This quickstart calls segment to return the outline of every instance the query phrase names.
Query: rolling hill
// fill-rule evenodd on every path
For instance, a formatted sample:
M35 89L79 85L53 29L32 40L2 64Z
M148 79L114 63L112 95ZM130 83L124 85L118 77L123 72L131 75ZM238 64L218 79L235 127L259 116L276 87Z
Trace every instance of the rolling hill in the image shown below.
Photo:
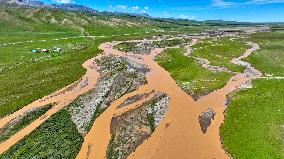
M57 5L28 5L36 2L24 1L0 1L0 22L1 26L5 26L0 28L0 32L7 32L24 31L28 32L53 31L59 31L76 32L85 35L96 34L100 33L101 34L112 34L116 32L126 32L123 30L127 30L128 32L134 28L143 28L154 29L158 30L161 28L176 28L182 26L188 26L188 22L187 24L176 21L156 18L147 17L142 15L127 14L119 13L99 12L93 9L84 6L78 5L69 4Z

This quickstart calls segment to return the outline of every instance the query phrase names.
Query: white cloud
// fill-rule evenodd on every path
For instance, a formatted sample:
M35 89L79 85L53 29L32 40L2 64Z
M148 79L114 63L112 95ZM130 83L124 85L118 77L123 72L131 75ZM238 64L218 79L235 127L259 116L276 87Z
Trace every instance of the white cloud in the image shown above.
M133 6L132 9L134 11L136 11L140 9L138 6Z
M258 5L270 4L277 3L284 3L284 0L249 0L246 2L236 2L221 0L212 0L212 5L216 7L224 7L237 6L241 6Z
M142 13L144 14L148 12L145 10L141 10L141 14Z
M108 6L108 10L114 10L126 12L142 13L147 13L149 9L149 7L147 6L143 7L137 6L129 6L121 4L114 6L110 5Z
M70 0L52 0L52 2L61 3L65 4L72 3L74 1Z
M205 10L209 8L210 7L189 7L183 6L185 7L174 7L170 8L170 10L174 10L185 11L196 11Z
M237 3L233 2L229 2L222 0L213 0L213 6L219 7L232 6L237 5Z
M124 5L117 5L116 8L122 10L124 10L128 8L128 6Z
M113 10L113 6L111 5L108 6L108 11L112 11Z
M179 18L184 19L188 19L189 17L190 16L183 15L179 15Z
M197 17L193 16L183 15L179 15L178 18L183 19L197 19Z

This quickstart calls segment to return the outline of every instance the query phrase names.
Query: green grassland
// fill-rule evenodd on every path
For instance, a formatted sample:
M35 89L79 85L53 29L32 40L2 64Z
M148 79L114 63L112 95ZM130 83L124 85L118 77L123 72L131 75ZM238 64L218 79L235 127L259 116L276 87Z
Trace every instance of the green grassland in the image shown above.
M247 59L248 62L252 63L255 67L263 72L263 73L268 74L275 76L284 76L284 32L276 31L278 32L266 33L258 33L253 35L251 39L254 41L259 43L262 49L258 51Z
M125 52L130 52L136 49L138 47L136 45L138 44L134 42L124 42L122 43L121 43L115 46L118 50Z
M47 112L52 106L51 104L46 106L45 106L36 110L32 111L25 116L18 122L15 125L7 127L1 130L0 143L6 140L17 132L22 129L26 126L33 122L33 121L41 116Z
M179 46L189 44L191 41L191 39L174 39L172 40L168 40L154 41L153 44L158 47L160 48L171 47Z
M34 41L45 40L49 40L59 38L57 39L68 37L72 37L80 35L76 32L58 32L49 30L46 30L42 32L38 31L33 32L21 31L17 31L11 30L8 32L1 31L0 34L0 45L3 44L13 42L23 42L32 40Z
M173 33L188 32L199 32L210 26L201 25L193 26L191 22L183 22L172 20L167 20L155 18L151 18L126 14L116 14L104 12L93 13L95 14L77 11L68 11L50 8L21 7L0 5L0 23L1 25L0 32L10 33L17 32L25 32L29 33L38 32L48 32L70 33L74 34L74 33L86 35L122 35L132 33L159 32L157 33L169 32Z
M284 81L273 79L268 80L264 79L260 79L253 81L253 89L245 90L231 94L233 101L229 105L226 111L226 116L224 124L221 127L221 136L225 149L235 158L240 158L261 159L259 158L279 159L284 158L284 136L283 132L284 118L283 111L284 113ZM252 63L254 67L260 70L264 73L276 76L283 76L284 74L283 70L284 60L284 50L282 46L284 45L284 36L283 32L277 32L265 33L253 34L251 40L259 43L261 47L261 50L257 51L246 60Z
M243 54L248 47L243 40L239 39L231 40L228 38L221 38L216 40L212 39L205 39L193 46L194 50L191 55L194 56L209 60L211 65L223 67L225 67L232 71L237 72L243 72L244 68L241 66L235 65L230 63L230 61L234 58L238 57Z
M226 150L235 158L244 159L242 158L259 159L265 158L274 159L282 159L284 155L283 149L284 145L284 138L283 129L284 120L283 116L284 108L283 92L284 83L283 81L275 80L265 80L257 80L253 82L253 89L243 91L233 94L233 101L229 105L226 111L226 118L224 123L221 128L221 138Z
M0 75L0 80L1 84L0 91L0 116L3 116L11 112L15 111L23 106L28 104L37 99L55 91L77 80L85 73L85 69L81 65L84 61L97 54L101 51L97 48L101 41L97 40L89 43L89 48L82 50L76 50L60 54L55 54L47 58L42 59L37 61L29 61L23 60L25 63L15 67L3 71ZM44 56L42 55L31 55L31 57L36 56ZM7 59L17 59L13 57L13 58L7 57ZM11 66L14 63L10 63ZM15 46L15 51L17 48Z
M174 39L170 40L167 40L155 41L144 44L144 46L137 45L142 43L137 42L123 42L115 46L118 50L125 52L134 52L138 50L140 50L140 52L149 52L154 48L158 48L175 47L181 47L190 43L191 41L191 39ZM142 49L141 48L141 47L145 49L144 50Z
M79 37L75 39L56 39L58 38L51 39L49 36L48 39L43 41L32 38L29 38L34 42L30 42L24 41L23 43L14 45L12 44L4 46L0 46L0 57L1 55L0 68L2 68L6 66L6 65L10 66L14 63L18 63L25 62L33 58L38 58L50 55L46 53L40 53L36 54L31 52L32 49L47 49L51 50L55 47L59 47L62 48L62 52L58 52L61 53L66 53L71 52L74 50L78 51L79 50L77 45L81 44L86 46L87 48L88 42L93 39L79 38L81 37ZM57 55L58 53L56 54L49 54L52 55Z
M13 146L7 151L0 156L1 159L36 158L66 158L70 159L75 158L83 141L83 137L79 133L76 128L75 124L71 120L71 118L67 110L64 109L54 115L35 130L17 143Z
M194 58L190 57L184 56L184 48L180 48L176 49L169 49L164 52L155 59L162 67L166 69L182 88L191 95L196 96L206 94L221 87L225 85L227 81L231 76L231 74L223 72L215 73L208 70L204 68L195 62Z

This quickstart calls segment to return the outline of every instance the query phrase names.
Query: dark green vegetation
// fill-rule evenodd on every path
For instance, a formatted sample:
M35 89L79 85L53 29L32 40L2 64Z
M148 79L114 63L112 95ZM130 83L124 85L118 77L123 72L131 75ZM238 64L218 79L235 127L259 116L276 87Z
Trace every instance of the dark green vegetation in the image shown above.
M253 83L254 89L242 91L233 95L233 101L229 105L226 111L226 119L221 128L221 133L222 141L227 151L235 158L246 159L244 158L257 159L263 158L276 159L282 159L284 155L283 149L284 145L284 137L283 130L284 120L283 116L284 108L284 82L275 80L257 80Z
M139 43L131 42L124 42L122 43L121 43L115 46L118 50L125 52L130 52L136 49L137 49L137 44Z
M22 60L20 65L17 65L17 59L13 64L12 62L8 65L12 68L6 69L0 74L0 80L1 84L0 91L0 116L3 116L11 112L15 111L23 106L28 104L35 100L40 98L61 88L73 82L81 77L85 73L85 69L81 66L83 62L100 52L97 48L100 42L99 40L95 41L90 41L88 49L81 49L63 53L57 54L53 54L48 57L37 60ZM37 56L47 56L44 52ZM12 56L14 58L9 58L12 59L21 58L17 56L16 57ZM5 55L13 54L13 52L10 52ZM35 56L34 54L29 56ZM13 48L16 50L17 47Z
M146 54L151 53L149 52L155 48L159 48L174 47L180 46L180 47L190 43L191 41L191 39L173 39L171 40L165 40L150 42L124 42L117 45L116 46L117 49L124 52L130 52L140 54Z
M171 74L171 75L184 90L196 98L200 95L206 94L225 85L227 81L231 76L231 74L223 72L214 73L204 68L195 62L194 58L190 57L184 56L184 49L181 48L177 49L169 49L167 50L156 58L157 62Z
M155 131L155 122L154 124L155 120L154 117L152 113L148 113L147 116L148 123L152 133L153 132Z
M153 44L158 47L160 48L171 47L179 46L189 44L191 41L191 39L174 39L172 40L168 40L154 41Z
M1 130L0 135L0 143L6 140L14 134L31 123L36 119L38 118L47 112L52 106L51 104L46 106L45 106L36 110L32 111L27 114L21 119L17 122L14 123L16 124L12 124L8 126Z
M115 143L115 135L112 135L111 140L110 140L106 154L107 159L115 159L119 158L119 152L118 152L114 149L120 145L126 144L125 143L125 141L121 141L120 139L120 141Z
M252 41L254 41L258 43L260 43L261 49L247 59L248 63L249 62L258 69L262 71L263 73L268 74L275 76L284 76L284 32L273 32L271 33L258 33L253 35L252 37Z
M283 33L284 29L284 27L283 23L281 24L271 25L272 32L273 31L277 31L278 33L281 32Z
M264 79L258 79L253 82L253 89L241 91L233 94L232 97L233 101L229 105L226 111L226 118L224 123L221 128L221 135L222 141L227 151L235 158L244 158L257 159L261 158L278 159L284 158L284 127L283 129L284 121L284 114L283 116L284 108L284 81L275 79L266 80ZM260 43L261 49L249 57L247 61L251 62L253 66L265 73L275 76L284 76L283 68L284 64L284 51L283 47L284 41L284 36L283 32L277 32L265 33L259 33L252 35L252 40L256 42Z
M200 42L193 46L194 50L192 54L192 56L194 56L209 60L210 61L210 65L216 66L225 67L232 71L237 72L243 72L244 68L242 66L231 64L230 61L234 58L238 57L243 54L248 47L245 43L245 42L239 39L235 40L231 40L228 38L222 38L216 40L210 39L206 39Z
M73 122L71 121L69 113L64 109L53 116L35 130L30 134L13 146L7 151L0 156L1 159L5 159L28 158L66 158L70 159L75 158L83 141L82 136L78 132Z
M32 41L32 42L20 40L21 44L15 44L15 45L7 43L8 45L4 46L0 44L0 55L2 58L0 62L0 68L1 68L0 72L2 72L13 67L14 66L25 62L42 58L48 58L48 56L59 56L60 54L83 50L89 47L89 42L93 39L89 39L76 36L77 38L64 39L51 36L50 37L46 36L45 38L43 37L37 37L29 36ZM43 53L32 53L31 51L32 49L36 49L40 50L43 49L47 49L51 51L56 47L63 49L61 50L63 51L54 52L53 54ZM67 38L71 36L66 34ZM12 64L15 63L14 65Z

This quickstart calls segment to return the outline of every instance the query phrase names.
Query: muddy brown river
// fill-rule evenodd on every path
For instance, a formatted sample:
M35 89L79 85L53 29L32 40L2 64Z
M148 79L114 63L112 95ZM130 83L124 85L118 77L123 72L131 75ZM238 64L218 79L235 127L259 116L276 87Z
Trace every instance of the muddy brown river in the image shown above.
M107 55L113 55L125 57L149 67L150 71L146 76L148 83L135 91L125 95L112 103L110 107L101 115L95 121L91 129L84 138L84 141L81 149L77 156L78 159L83 159L87 158L96 159L102 159L106 157L106 150L111 137L110 130L111 117L133 109L151 97L149 97L127 106L126 108L117 109L117 106L123 102L127 98L137 94L150 92L153 90L166 93L170 97L169 108L165 117L150 138L144 141L128 158L149 159L155 159L160 158L164 159L181 158L220 158L224 159L229 157L224 150L221 143L219 133L219 128L224 120L224 115L226 96L235 90L241 85L246 82L261 76L262 73L247 64L244 66L251 71L253 75L248 75L244 73L237 73L227 82L226 86L207 95L196 101L179 87L169 73L154 61L154 57L164 51L164 49L153 49L149 55L135 55L118 51L113 47L119 42L108 42L100 45L100 49L104 50L104 54L89 60L84 63L83 67L87 69L87 73L78 81L68 86L57 92L36 101L14 113L4 118L0 119L0 128L4 127L9 121L34 107L38 107L51 103L55 103L55 106L44 115L11 137L11 138L0 144L0 153L4 152L26 135L30 133L52 115L68 104L80 95L92 89L100 75L95 68L94 59L98 59L102 56ZM201 130L198 118L200 114L209 108L214 109L216 115L205 135ZM254 51L260 47L254 43L248 43L252 48L247 50L242 56L231 61L233 64L244 65L241 59L248 56ZM81 85L87 79L89 84L82 88Z

